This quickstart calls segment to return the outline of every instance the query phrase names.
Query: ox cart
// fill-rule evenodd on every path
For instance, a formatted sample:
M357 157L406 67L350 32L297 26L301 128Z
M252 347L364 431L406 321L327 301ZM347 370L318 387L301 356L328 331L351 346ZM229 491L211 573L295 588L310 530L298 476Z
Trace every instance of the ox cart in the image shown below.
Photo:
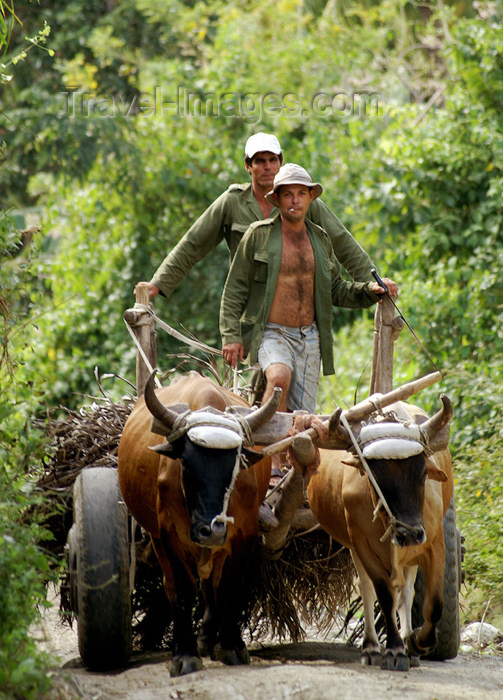
M126 505L119 483L117 470L108 468L88 468L79 473L74 486L73 523L68 535L66 550L68 563L70 607L77 619L79 650L84 663L90 670L118 668L127 664L132 650L132 627L131 594L135 586L136 549L139 538L137 523ZM438 372L394 390L392 386L393 362L393 345L403 324L400 318L394 318L394 308L385 300L376 310L373 362L369 399L345 412L345 419L369 414L369 400L375 410L377 400L381 410L385 406L407 398L440 378ZM461 567L462 555L461 537L456 526L454 494L442 522L445 547L445 571L443 583L444 611L437 625L437 640L428 657L440 660L456 657L459 645L459 592L462 579ZM307 513L310 524L317 522L304 499L305 490L292 469L275 504L276 523L265 539L265 548L272 557L279 555L294 524L295 516L302 510L301 527L305 527ZM148 312L148 298L139 297L134 308L124 314L138 340L137 385L138 396L142 394L151 368L155 365L155 336L151 317ZM291 445L295 438L287 436L292 426L292 414L276 414L257 428L256 443L262 445L262 454L271 454ZM412 617L412 628L421 627L425 584L424 577L419 567L416 579ZM334 431L321 447L340 449ZM311 428L302 437L318 438L315 428ZM250 409L242 407L234 410L246 416ZM155 416L151 431L163 433L156 426ZM333 422L333 416L321 417L325 423ZM197 670L197 666L177 672L182 673Z

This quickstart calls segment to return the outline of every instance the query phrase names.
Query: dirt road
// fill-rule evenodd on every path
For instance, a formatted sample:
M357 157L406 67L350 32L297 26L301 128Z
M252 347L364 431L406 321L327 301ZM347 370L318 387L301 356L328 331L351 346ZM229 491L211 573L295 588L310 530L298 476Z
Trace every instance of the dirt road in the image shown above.
M170 678L166 662L166 653L135 655L127 669L112 673L90 673L83 667L79 657L76 631L60 625L57 618L57 606L46 613L40 634L42 646L60 657L60 667L57 671L56 690L52 697L62 700L92 699L151 700L265 700L430 700L500 700L503 696L503 657L463 652L456 659L445 662L422 661L421 666L405 673L382 671L378 668L360 666L358 650L346 648L340 641L314 639L300 644L271 644L250 647L252 662L250 666L228 667L204 658L203 671L178 678Z

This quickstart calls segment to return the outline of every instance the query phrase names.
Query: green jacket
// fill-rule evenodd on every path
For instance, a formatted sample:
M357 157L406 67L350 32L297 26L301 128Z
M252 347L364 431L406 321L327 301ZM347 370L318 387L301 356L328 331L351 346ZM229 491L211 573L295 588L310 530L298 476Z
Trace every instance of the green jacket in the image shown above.
M157 270L151 280L161 291L164 296L168 297L193 266L210 252L224 239L230 252L231 261L234 256L240 240L252 222L264 220L260 207L253 194L251 183L230 185L229 189L217 198L195 222L168 255ZM374 265L369 257L339 220L324 203L317 198L311 205L307 215L309 219L327 231L337 258L355 281L373 281L370 271ZM278 213L276 208L272 210L271 217Z
M256 363L258 350L269 316L281 263L282 251L282 239L281 222L278 213L275 217L251 224L236 252L225 285L220 306L220 329L223 345L235 342L243 344L251 364ZM331 243L325 231L306 219L306 226L313 250L315 263L314 295L316 319L320 335L320 347L324 374L334 374L332 326L332 305L354 308L366 308L378 301L379 297L371 291L372 282L349 282L341 277L338 263Z

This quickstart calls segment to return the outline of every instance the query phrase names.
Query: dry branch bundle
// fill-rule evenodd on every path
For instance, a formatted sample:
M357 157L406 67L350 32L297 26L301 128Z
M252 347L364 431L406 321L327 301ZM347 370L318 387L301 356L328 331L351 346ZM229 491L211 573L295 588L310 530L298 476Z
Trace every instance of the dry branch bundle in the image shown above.
M44 431L49 439L36 487L44 493L44 505L38 508L39 514L46 517L46 524L55 539L45 544L55 555L62 556L68 532L72 522L72 506L73 485L77 476L82 469L89 467L106 467L117 468L117 456L118 446L123 427L133 407L133 402L122 404L116 404L107 400L75 411L60 406L59 412L66 414L64 418L37 420L36 426Z
M259 560L260 572L257 583L256 602L250 618L249 627L252 638L259 639L270 636L284 640L299 641L306 638L306 628L322 634L332 630L340 618L340 610L347 607L353 593L354 568L348 551L335 542L321 528L311 532L292 535L280 559L274 560L261 556Z

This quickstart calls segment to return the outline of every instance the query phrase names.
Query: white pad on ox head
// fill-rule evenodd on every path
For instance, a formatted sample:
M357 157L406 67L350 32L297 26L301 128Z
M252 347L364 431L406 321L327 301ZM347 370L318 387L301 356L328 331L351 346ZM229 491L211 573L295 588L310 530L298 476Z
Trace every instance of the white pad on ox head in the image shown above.
M204 425L213 426L221 426L235 431L240 432L240 428L238 423L232 416L224 415L222 413L215 410L211 411L207 409L199 409L201 410L194 411L186 416L186 422L191 427Z
M403 459L420 454L423 450L420 440L420 431L418 425L412 424L381 422L364 426L360 432L359 441L364 458L377 459Z
M239 447L242 442L241 436L233 430L222 427L200 425L190 428L187 433L190 440L197 445L213 449L234 449Z
M420 431L418 426L412 423L408 424L389 422L378 422L369 424L362 427L359 438L360 442L364 444L380 438L398 438L408 440L420 441Z
M420 443L416 441L396 438L382 438L365 445L362 451L363 455L366 459L403 459L420 454L424 450Z

